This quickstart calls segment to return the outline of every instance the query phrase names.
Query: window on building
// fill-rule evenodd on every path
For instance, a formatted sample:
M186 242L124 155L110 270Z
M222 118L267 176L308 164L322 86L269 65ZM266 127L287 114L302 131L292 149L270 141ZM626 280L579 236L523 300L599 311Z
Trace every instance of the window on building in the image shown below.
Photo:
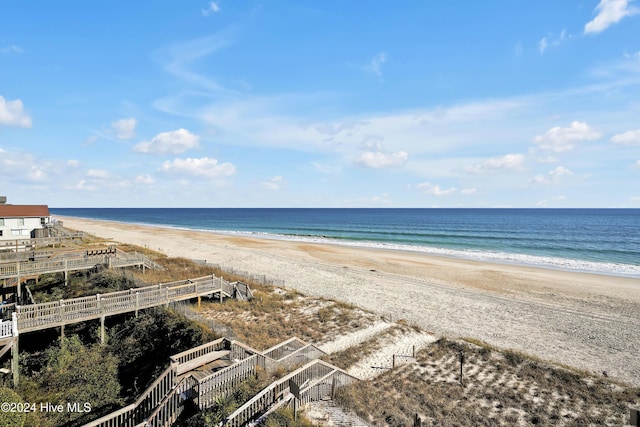
M25 219L23 218L18 218L17 221L18 221L18 225L20 226L24 226Z
M4 236L3 235L3 230L0 230L0 237Z
M19 236L20 234L20 229L12 229L11 232L12 236Z
M43 216L40 220L41 225L45 225L46 224L46 220Z
M0 226L5 226L5 220L4 218L0 218Z

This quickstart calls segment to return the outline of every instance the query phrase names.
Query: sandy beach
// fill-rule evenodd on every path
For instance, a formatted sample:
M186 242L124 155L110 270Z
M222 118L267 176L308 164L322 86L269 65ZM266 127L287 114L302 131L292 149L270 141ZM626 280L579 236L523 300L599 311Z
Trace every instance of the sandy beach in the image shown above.
M640 279L444 258L415 253L249 238L209 233L55 216L67 227L119 242L145 246L169 255L197 259L285 280L287 287L294 288L306 294L341 300L396 320L403 319L433 333L450 337L472 337L498 347L518 350L546 359L611 377L635 386L640 386Z

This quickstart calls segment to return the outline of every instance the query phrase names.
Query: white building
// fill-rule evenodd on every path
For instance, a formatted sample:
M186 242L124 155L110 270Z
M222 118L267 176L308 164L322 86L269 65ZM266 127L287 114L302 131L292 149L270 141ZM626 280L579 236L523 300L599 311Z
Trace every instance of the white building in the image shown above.
M16 205L6 204L6 197L0 197L0 241L23 239L27 239L44 236L46 227L50 224L51 220L49 209L47 205Z

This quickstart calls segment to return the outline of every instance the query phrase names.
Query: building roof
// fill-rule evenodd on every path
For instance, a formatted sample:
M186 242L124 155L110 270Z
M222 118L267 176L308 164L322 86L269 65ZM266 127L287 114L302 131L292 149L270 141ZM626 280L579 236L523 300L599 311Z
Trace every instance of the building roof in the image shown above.
M21 217L46 217L50 216L49 209L47 205L14 205L6 204L4 205L0 204L0 218Z

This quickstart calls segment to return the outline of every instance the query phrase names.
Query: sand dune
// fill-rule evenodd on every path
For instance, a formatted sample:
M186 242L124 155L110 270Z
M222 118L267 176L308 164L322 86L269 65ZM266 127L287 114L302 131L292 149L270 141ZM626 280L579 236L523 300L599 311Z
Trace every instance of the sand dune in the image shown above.
M605 371L610 376L636 386L640 384L640 279L442 258L413 253L238 237L199 232L61 217L66 226L120 242L147 246L169 255L198 259L286 280L286 285L307 294L337 299L363 307L395 320L402 319L435 333L455 337L473 337L499 347L520 350L540 357L597 373Z

